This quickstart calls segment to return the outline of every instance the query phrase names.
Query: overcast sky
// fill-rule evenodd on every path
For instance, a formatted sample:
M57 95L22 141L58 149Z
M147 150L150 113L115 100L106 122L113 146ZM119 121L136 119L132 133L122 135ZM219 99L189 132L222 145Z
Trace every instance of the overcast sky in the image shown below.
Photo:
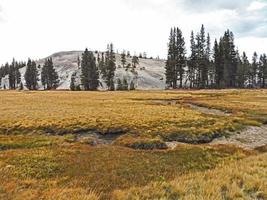
M9 61L14 57L19 60L25 60L29 57L36 59L45 57L51 54L59 51L78 50L82 50L86 47L93 50L105 50L107 43L113 42L116 49L122 50L124 49L129 50L133 53L146 52L150 55L154 56L158 55L163 58L166 56L170 27L177 26L181 28L186 39L187 46L189 43L190 30L197 32L200 28L201 24L205 24L206 30L211 34L213 41L215 37L220 37L223 33L228 28L234 32L236 39L236 43L240 51L245 51L250 55L255 51L262 53L267 53L267 0L0 0L0 64Z

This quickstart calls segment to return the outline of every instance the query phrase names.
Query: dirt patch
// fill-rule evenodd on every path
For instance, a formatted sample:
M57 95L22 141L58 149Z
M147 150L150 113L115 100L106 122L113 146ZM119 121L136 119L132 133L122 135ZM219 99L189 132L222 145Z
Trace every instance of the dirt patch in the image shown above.
M119 137L125 133L120 133L114 134L110 133L108 134L104 134L97 132L92 131L88 131L88 132L79 133L75 134L70 134L66 136L66 141L73 142L78 142L90 145L93 146L106 144L105 145L111 144Z
M191 104L189 104L185 104L187 105L192 109L196 110L202 113L207 114L221 116L229 116L232 114L221 110L210 108L205 107L194 104L189 103Z
M219 137L214 139L210 142L205 144L215 145L222 144L232 144L242 148L250 150L259 148L267 145L267 125L265 125L260 127L250 126L241 131L232 133L226 137ZM172 142L166 142L166 146L167 145L169 149L175 149L178 145L185 144L189 144L187 143L186 143L174 141Z
M244 130L237 133L231 134L231 135L227 137L223 137L215 139L210 143L213 144L233 144L246 149L254 149L263 146L267 144L267 125L263 125L265 126L258 127L250 126L244 129Z

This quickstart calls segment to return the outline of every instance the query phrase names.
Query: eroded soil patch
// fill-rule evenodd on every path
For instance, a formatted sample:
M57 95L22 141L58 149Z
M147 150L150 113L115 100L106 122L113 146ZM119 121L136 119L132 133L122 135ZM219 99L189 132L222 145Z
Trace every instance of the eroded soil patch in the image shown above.
M233 144L246 149L254 149L263 146L267 144L267 125L266 125L259 127L255 127L251 126L247 127L242 131L232 134L228 137L224 137L218 138L212 141L211 144Z

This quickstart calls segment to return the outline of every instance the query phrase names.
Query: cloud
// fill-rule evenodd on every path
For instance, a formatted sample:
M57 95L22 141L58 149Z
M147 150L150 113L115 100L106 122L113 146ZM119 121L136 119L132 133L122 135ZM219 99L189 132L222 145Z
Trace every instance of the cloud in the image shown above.
M222 9L231 10L243 9L245 8L253 1L251 0L208 0L178 0L177 3L178 5L183 6L187 9L191 11L198 12L208 12L216 10L224 10Z
M202 23L207 24L208 28L212 31L218 33L218 31L224 31L221 29L230 29L239 37L246 37L250 36L261 37L267 37L267 3L263 1L257 0L212 0L214 1L206 0L201 0L197 1L193 0L186 0L182 1L177 1L181 7L187 11L187 15L193 15L196 20L202 19Z
M245 12L243 10L238 12L238 17L231 23L233 27L233 30L241 37L248 36L263 37L267 37L267 10L263 8L265 7L260 6L262 7L257 7L257 9L255 9ZM251 9L251 5L255 4L254 3L253 1L252 4L246 9Z
M247 9L247 11L253 11L260 10L266 7L267 5L267 3L266 3L259 1L255 1L251 3Z
M1 5L0 6L0 22L4 22L5 20L3 16L3 9Z
M29 0L2 0L1 3L4 9L0 9L0 18L5 19L5 23L0 23L1 32L0 43L0 62L4 62L9 60L13 57L24 60L28 57L39 58L44 57L57 51L66 50L84 49L86 47L93 49L104 50L108 42L114 42L115 48L121 50L126 49L136 53L145 51L152 56L166 57L167 45L170 27L177 26L181 28L187 44L189 47L190 33L192 29L195 32L199 31L202 23L206 26L206 32L210 33L213 41L215 37L220 37L226 29L232 30L243 51L249 51L248 47L257 44L257 49L262 41L266 41L267 35L267 10L265 4L267 0L111 0L47 0L43 1ZM262 45L261 49L265 48L267 53L267 46Z

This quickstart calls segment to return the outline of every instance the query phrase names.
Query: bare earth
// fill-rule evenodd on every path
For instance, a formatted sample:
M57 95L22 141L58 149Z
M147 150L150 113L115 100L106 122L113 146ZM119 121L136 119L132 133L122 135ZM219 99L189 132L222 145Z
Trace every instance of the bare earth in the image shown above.
M234 144L243 148L248 149L255 149L255 148L263 146L267 144L267 125L266 125L259 127L255 127L251 126L238 133L235 133L231 135L227 138L224 137L220 138L214 140L211 144Z
M246 127L244 130L237 132L231 134L231 136L218 138L214 140L210 143L211 145L224 144L233 144L245 149L254 149L262 146L267 145L267 125L265 125L260 127L250 126ZM220 110L208 108L200 106L193 104L186 104L189 106L193 109L205 114L208 114L220 116L228 116L232 114ZM171 149L174 149L177 145L182 143L176 142L166 142L167 146Z
M229 116L232 114L216 109L208 108L200 106L193 104L186 104L191 108L205 114L208 114L220 116Z

